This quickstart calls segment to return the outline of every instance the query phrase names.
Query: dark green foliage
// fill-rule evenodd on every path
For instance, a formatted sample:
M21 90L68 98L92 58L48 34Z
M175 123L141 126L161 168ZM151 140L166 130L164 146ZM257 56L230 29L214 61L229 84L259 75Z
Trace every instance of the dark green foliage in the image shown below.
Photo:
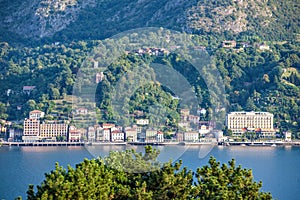
M138 199L142 200L147 199L159 199L163 200L168 199L272 199L271 194L259 191L263 183L259 182L254 182L251 170L241 168L241 166L236 167L234 160L230 161L228 167L225 163L221 166L212 156L209 161L209 165L199 168L195 174L198 181L194 182L194 173L182 167L182 160L173 164L170 162L163 164L159 164L156 160L159 152L151 147L147 146L144 154L135 152L134 150L127 150L123 152L111 152L108 157L89 160L86 159L74 169L69 166L67 170L56 164L56 169L46 174L46 178L41 185L37 186L37 192L32 191L34 186L30 185L27 194L28 200L47 199Z
M209 161L209 166L205 166L197 170L196 176L198 180L198 183L196 183L196 198L199 199L272 199L270 193L261 192L259 191L262 185L262 182L253 182L253 178L251 170L243 169L240 165L236 167L234 159L228 162L229 166L225 164L220 165L215 158L211 157Z

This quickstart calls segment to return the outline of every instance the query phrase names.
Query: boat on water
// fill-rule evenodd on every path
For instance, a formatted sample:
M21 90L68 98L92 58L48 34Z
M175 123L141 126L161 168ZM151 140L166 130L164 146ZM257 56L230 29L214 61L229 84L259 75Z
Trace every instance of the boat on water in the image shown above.
M276 147L277 145L276 144L272 144L271 147Z

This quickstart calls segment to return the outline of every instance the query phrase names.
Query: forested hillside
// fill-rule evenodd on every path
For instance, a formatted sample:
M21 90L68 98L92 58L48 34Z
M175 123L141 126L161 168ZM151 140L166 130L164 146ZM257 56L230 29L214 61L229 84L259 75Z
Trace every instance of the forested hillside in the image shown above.
M132 28L152 26L164 27L185 32L192 41L195 48L205 50L209 53L224 82L226 93L226 111L250 110L267 111L274 113L275 126L282 131L291 130L295 137L300 137L300 75L299 22L297 1L262 1L258 0L244 1L208 1L204 0L194 1L165 0L111 1L48 0L22 1L17 0L9 1L1 0L0 5L0 87L0 118L14 121L18 123L27 116L30 110L37 109L45 111L47 118L70 119L72 109L68 99L72 93L77 74L84 62L92 67L95 61L87 57L95 48L104 44L102 39ZM116 81L129 69L142 63L158 62L174 69L185 76L198 96L201 100L198 106L208 109L207 121L210 113L217 112L207 96L207 87L191 70L185 60L176 54L171 53L159 57L149 56L124 55L119 61L108 66L103 66L106 79L98 85L105 85L96 95L98 121L113 120L122 120L129 124L134 120L116 115L111 108L110 96ZM178 121L178 109L179 103L169 91L158 83L153 83L140 88L128 101L127 114L130 115L137 110L145 112L149 111L147 104L160 104L166 106L167 126L174 126ZM165 38L172 41L167 34L151 33L137 36L155 41ZM222 47L223 40L236 40L237 46L228 48ZM24 86L35 86L32 91L24 92ZM82 84L89 85L89 80L84 80ZM123 42L130 41L125 36ZM111 52L115 51L112 44ZM129 46L134 43L125 43Z

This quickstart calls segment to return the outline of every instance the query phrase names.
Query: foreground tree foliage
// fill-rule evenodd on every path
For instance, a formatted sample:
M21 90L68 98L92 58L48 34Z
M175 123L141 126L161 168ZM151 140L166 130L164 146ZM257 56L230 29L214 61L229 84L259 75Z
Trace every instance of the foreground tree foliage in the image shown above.
M82 163L78 164L75 169L69 166L67 170L60 166L56 162L56 169L45 175L47 176L41 185L37 186L37 192L34 191L34 186L30 184L27 194L27 199L32 200L45 199L49 200L54 199L122 199L175 199L272 199L271 194L259 191L263 183L254 181L251 170L241 168L241 166L236 167L234 159L230 161L228 166L225 164L221 165L212 156L209 161L209 165L198 168L195 173L182 166L182 162L160 164L156 160L159 152L151 147L147 146L144 154L135 152L134 150L127 150L123 152L112 152L108 157L89 160L85 159ZM197 180L193 178L196 176Z

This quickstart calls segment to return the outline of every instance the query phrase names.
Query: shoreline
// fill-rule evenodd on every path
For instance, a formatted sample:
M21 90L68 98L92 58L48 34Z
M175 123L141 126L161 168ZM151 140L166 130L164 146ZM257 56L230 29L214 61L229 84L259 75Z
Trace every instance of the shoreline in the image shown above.
M3 146L46 146L44 147L51 146L138 146L142 145L161 146L172 146L176 145L181 146L196 146L203 145L224 146L235 146L256 147L254 146L264 147L264 146L268 147L273 146L271 147L282 146L299 146L300 148L300 141L293 141L289 142L279 141L268 141L264 142L260 141L261 142L207 142L2 142L0 143L0 147Z

